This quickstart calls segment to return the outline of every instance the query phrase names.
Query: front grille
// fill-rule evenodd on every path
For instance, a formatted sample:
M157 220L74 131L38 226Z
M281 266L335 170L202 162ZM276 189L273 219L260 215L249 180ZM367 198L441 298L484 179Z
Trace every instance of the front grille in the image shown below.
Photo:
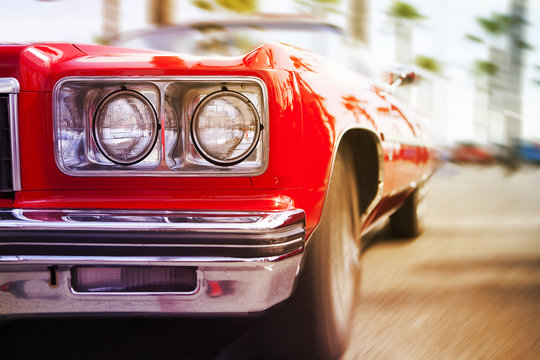
M12 162L9 113L9 95L0 95L0 192L9 192L13 191Z

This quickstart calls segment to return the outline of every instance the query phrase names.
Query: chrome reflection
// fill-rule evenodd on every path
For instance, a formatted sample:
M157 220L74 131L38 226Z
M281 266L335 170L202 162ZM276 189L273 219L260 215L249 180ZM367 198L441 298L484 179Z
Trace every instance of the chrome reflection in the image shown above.
M68 209L63 210L47 209L0 209L0 230L14 229L19 230L42 230L55 229L88 230L182 230L188 229L193 231L206 230L234 230L240 232L254 232L277 229L288 225L304 222L304 210L291 210L272 212L256 212L196 211L132 210L90 210Z
M51 256L0 256L0 314L75 313L123 313L127 312L160 313L245 313L265 310L289 297L292 291L302 258L302 252L296 252L283 257L261 258L241 258L167 257L73 257ZM175 294L83 293L73 292L71 288L71 268L78 265L93 266L196 266L198 274L197 292L192 293ZM51 275L47 268L54 265L55 269L55 285L51 285Z

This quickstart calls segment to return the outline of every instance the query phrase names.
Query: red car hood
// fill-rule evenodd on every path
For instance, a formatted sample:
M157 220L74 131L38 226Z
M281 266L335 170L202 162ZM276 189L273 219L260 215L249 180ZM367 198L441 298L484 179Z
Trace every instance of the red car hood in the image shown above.
M21 91L51 91L53 86L62 77L71 76L181 76L193 73L199 74L203 73L214 74L226 70L227 74L236 73L241 74L244 70L293 69L292 54L300 50L285 45L274 43L264 45L241 57L197 57L185 54L176 54L163 52L127 49L95 45L82 45L59 43L52 44L26 44L0 45L0 77L13 77L19 80Z

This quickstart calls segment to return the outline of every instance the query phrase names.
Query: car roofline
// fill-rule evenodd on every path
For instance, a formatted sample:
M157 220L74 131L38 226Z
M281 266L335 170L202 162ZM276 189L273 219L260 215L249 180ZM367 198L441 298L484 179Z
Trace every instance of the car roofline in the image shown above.
M284 15L282 18L277 15L259 14L249 18L212 19L198 20L188 21L168 26L158 27L151 27L143 29L132 30L124 33L113 35L107 39L110 44L119 45L133 38L145 35L154 34L167 33L187 29L214 25L221 26L260 26L258 27L283 25L290 26L321 26L330 28L335 31L340 33L344 33L343 29L329 22L309 16L296 16Z

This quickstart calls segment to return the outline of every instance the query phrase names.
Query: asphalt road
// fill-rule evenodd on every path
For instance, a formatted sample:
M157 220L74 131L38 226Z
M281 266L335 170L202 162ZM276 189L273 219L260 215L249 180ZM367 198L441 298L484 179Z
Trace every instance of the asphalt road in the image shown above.
M459 167L447 164L432 179L429 201L430 209L426 217L424 234L414 241L398 242L382 239L369 248L363 256L363 276L361 302L355 320L353 342L343 359L540 359L540 168L523 168L517 173L509 174L499 167Z
M500 167L459 167L449 164L436 174L431 182L430 205L424 234L413 241L394 241L382 233L364 252L361 300L356 316L352 342L343 359L540 359L540 168L523 168L517 173L507 174ZM262 350L255 335L261 318L206 319L181 317L161 319L141 318L69 318L11 319L0 322L0 359L136 359L257 359Z

